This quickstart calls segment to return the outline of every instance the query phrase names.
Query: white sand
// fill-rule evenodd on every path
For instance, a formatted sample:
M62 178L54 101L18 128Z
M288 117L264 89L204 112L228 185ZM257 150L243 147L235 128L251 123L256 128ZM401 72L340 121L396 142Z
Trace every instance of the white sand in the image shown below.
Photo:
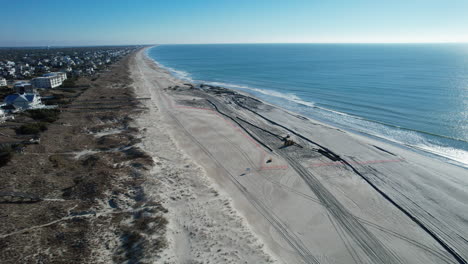
M135 81L135 90L139 96L152 97L153 101L147 101L148 111L137 120L140 127L146 129L142 148L152 155L156 164L151 174L157 179L157 184L147 185L145 193L156 196L155 200L161 200L168 210L169 230L168 235L169 247L158 262L163 263L275 263L274 259L250 229L241 215L233 208L232 201L206 176L206 172L184 154L171 136L171 129L166 126L167 118L161 110L154 88L161 89L172 83L171 80L162 78L156 72L154 77L158 78L157 82L149 84L139 70L142 55L139 53L132 75Z
M147 103L148 110L137 122L146 130L143 146L157 161L153 173L160 183L152 186L154 195L160 197L169 211L170 233L170 247L164 253L164 260L173 263L262 263L274 260L286 263L460 263L426 231L348 167L321 156L315 156L306 161L289 159L277 150L271 153L262 148L230 121L211 111L178 106L177 100L191 98L167 93L163 89L180 82L158 67L141 52L133 60L132 69L135 89L139 97L152 97ZM468 209L465 203L468 199L468 171L403 149L336 129L314 121L302 119L286 111L276 108L260 112L339 154L371 182L464 259L468 259ZM236 113L251 122L269 124L246 111ZM271 158L272 162L267 164L266 160Z

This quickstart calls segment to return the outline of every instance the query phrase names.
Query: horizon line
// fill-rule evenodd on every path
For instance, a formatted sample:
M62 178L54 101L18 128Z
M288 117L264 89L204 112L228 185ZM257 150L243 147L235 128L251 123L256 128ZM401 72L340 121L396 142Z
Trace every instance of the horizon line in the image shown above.
M220 45L227 44L225 45L234 44L468 44L468 41L435 41L431 42L228 42L194 43L164 43L142 44L100 44L92 45L94 44L76 45L26 45L10 46L6 46L0 45L0 48L42 48L53 47L57 48L80 47L109 47L116 46L114 47L129 46L145 46L168 45Z

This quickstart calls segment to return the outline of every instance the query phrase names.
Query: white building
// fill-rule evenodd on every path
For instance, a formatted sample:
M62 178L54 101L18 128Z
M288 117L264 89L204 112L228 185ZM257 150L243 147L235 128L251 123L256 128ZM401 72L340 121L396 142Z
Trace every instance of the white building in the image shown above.
M61 85L62 85L63 81L67 79L67 77L66 73L60 72L52 72L54 73L49 73L45 74L41 77L38 77L31 80L32 85L36 88L55 88Z
M14 76L16 71L15 68L7 68L6 70L8 75L13 76Z
M4 103L9 106L13 106L16 109L29 109L37 107L41 105L41 101L39 95L32 93L28 94L15 94L9 95L4 99Z
M60 80L62 82L67 79L67 74L64 72L52 72L50 73L44 74L43 77L58 77Z
M5 86L7 86L7 82L5 78L0 78L0 87Z
M55 88L61 85L62 83L59 78L55 77L38 77L31 80L32 85L36 88Z

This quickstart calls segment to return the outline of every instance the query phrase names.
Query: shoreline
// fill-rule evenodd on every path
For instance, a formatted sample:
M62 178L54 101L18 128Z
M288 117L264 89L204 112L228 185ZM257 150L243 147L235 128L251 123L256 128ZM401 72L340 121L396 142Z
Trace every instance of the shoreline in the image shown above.
M256 107L260 107L261 113L293 128L301 134L307 134L310 129L315 130L314 141L319 141L321 146L326 146L345 159L357 166L357 170L365 175L372 183L377 185L399 205L409 211L431 228L438 227L447 227L451 224L463 229L464 224L459 222L455 224L456 218L450 217L458 214L459 204L468 194L459 187L466 184L463 175L467 173L462 169L412 152L371 139L345 132L309 119L305 121L295 114L283 110L259 101ZM318 175L316 179L328 190L332 193L324 202L329 202L328 198L337 199L338 203L333 202L333 206L338 206L339 210L351 210L354 215L358 215L366 221L375 222L385 222L385 229L393 230L397 229L400 231L391 231L403 235L407 235L408 230L413 230L415 237L420 237L419 241L426 243L425 247L429 247L443 255L449 254L434 244L435 240L429 236L421 229L416 228L407 217L396 211L384 201L378 202L383 208L376 209L375 202L383 198L369 189L369 186L342 168L335 168L337 163L321 156L312 155L313 157L306 158L299 150L281 154L283 150L276 154L276 149L274 154L273 162L279 161L277 167L270 166L270 169L276 169L293 164L298 168L294 170L286 169L282 171L256 169L254 174L249 169L250 181L257 182L262 189L268 188L277 192L291 200L301 212L303 207L297 198L291 197L287 190L303 195L310 192L301 182L305 179L297 178L297 169L305 164L316 160L315 164L322 164L323 166L312 166L314 171L313 173ZM257 124L257 129L253 126L243 129L256 137L267 141L266 145L277 144L258 130L258 124L265 128L266 123L261 122L254 116L250 115L245 111L235 108L232 104L236 104L236 100L250 100L236 91L232 92L226 89L209 88L203 91L195 89L191 89L173 77L165 70L159 69L152 59L147 56L141 59L151 62L154 66L146 65L148 74L153 71L158 72L159 77L170 81L163 87L164 91L158 91L156 96L159 103L165 105L163 109L179 120L178 127L183 126L186 131L190 131L192 138L187 139L187 134L181 135L177 128L171 131L181 146L203 167L207 168L221 166L218 162L223 162L225 152L229 152L229 163L235 163L237 167L242 167L243 159L254 160L257 151L245 145L245 137L239 138L240 142L232 135L233 140L242 147L235 152L231 152L224 148L220 149L214 149L212 144L195 131L204 129L200 124L195 124L183 115L189 115L201 122L217 127L224 133L232 133L225 125L220 127L219 121L213 120L199 119L203 116L198 109L213 109L209 105L203 102L204 98L209 98L214 101L217 106L222 108L222 111L234 112L245 120L250 120L244 126L251 122ZM317 250L317 246L313 246L314 242L307 235L298 240L284 233L282 238L278 240L277 233L279 226L273 223L273 230L263 228L257 224L263 221L259 218L248 214L255 214L256 209L252 209L252 199L246 201L238 191L227 189L223 185L227 183L225 178L219 175L215 176L213 171L220 173L219 168L208 169L207 173L233 198L234 205L247 219L254 232L258 234L270 250L278 254L281 260L287 262L295 262L299 261L301 253L305 248ZM337 249L340 242L330 244L335 246L334 253L323 255L342 263L355 257L379 261L371 257L368 252L361 252L362 248L354 243L361 235L348 230L345 234L348 242L352 241L345 248L357 248L351 257L346 249L341 250ZM390 242L387 237L383 243L387 244L385 248L391 247L400 257L413 262L420 261L411 256L415 254L414 248L402 249L398 243ZM463 254L463 243L459 241L451 234L437 234L443 237L442 240L455 247L457 254ZM315 218L323 214L320 208L315 208L310 215L302 213L301 220L293 220L301 222L310 218ZM208 156L214 151L218 154L210 158L194 156L194 149L202 147ZM369 208L373 208L383 215L392 212L398 216L390 217L393 221L375 215ZM333 231L314 230L315 235L323 238L333 236ZM255 188L242 182L245 178L240 178L234 175L227 177L238 182L245 188ZM366 226L364 234L377 236L377 245L382 242L383 237L373 231L369 231ZM288 158L288 155L299 155L300 165L286 159L286 165L283 156ZM442 208L439 204L451 200L460 201L450 208ZM281 223L285 222L291 224L292 220L285 215L278 216ZM266 178L275 177L279 177L280 181L272 184L264 181ZM277 207L284 209L284 206L267 206L266 213L272 210L279 214ZM341 182L325 176L330 173L341 176ZM254 198L262 204L268 200L263 194ZM424 217L425 210L431 211L435 219L428 219ZM240 169L225 167L223 175ZM349 220L335 215L332 222ZM457 190L456 196L447 191L448 186ZM235 156L239 150L245 157L237 160ZM317 193L312 190L310 196L320 200ZM284 251L288 247L293 247L297 255L289 253L291 249ZM287 230L290 235L305 231ZM292 228L301 230L301 224L296 223ZM433 194L429 191L436 186L440 189ZM355 224L362 227L363 220L356 220ZM419 207L414 207L414 201L420 201ZM435 204L425 198L430 195ZM290 246L285 246L285 240L291 242ZM428 257L427 262L438 262ZM428 174L421 178L421 171ZM446 258L443 260L448 263L453 263ZM171 104L179 106L171 109ZM312 123L299 125L299 122ZM223 141L227 139L218 139L219 136L214 139ZM283 182L284 177L291 179ZM366 201L372 197L372 203ZM319 252L328 252L322 248ZM302 143L308 150L307 143ZM276 200L273 196L267 196L271 199ZM281 189L276 188L278 182ZM448 219L440 219L448 215ZM325 220L317 223L325 224ZM274 128L267 126L269 131ZM193 144L198 141L198 147ZM175 89L174 85L181 85ZM327 168L321 171L320 167ZM234 124L232 128L239 127ZM394 186L400 186L398 190ZM284 115L290 116L285 119ZM390 162L392 157L394 162ZM441 177L439 174L446 175ZM249 192L248 196L253 194ZM254 205L259 203L253 202ZM304 250L303 254L307 255ZM451 260L456 263L455 259ZM297 139L300 143L301 139Z
M347 131L353 133L376 139L385 143L392 144L401 148L409 150L443 162L463 168L468 169L468 161L464 161L461 157L453 156L449 153L440 151L439 149L449 149L456 152L463 151L467 151L462 148L457 148L452 146L436 145L430 145L426 144L421 146L402 141L374 131L366 131L361 128L348 126L310 114L305 113L299 113L315 121L319 121L333 127L336 127ZM261 100L267 103L291 112L299 111L300 109L293 110L284 108L275 103L271 103L261 96L270 96L282 100L286 100L301 105L319 109L323 111L351 117L360 120L407 132L423 134L427 136L432 136L455 141L466 142L460 139L448 137L441 135L437 135L424 131L420 131L413 129L401 127L380 122L381 121L369 120L352 114L339 112L334 110L316 106L310 106L308 102L298 102L262 92L255 91L258 88L248 88L241 85L204 81L194 81L190 78L184 77L187 73L164 65L151 58L148 53L149 49L153 48L158 46L151 46L146 52L149 58L155 62L158 66L165 70L173 76L187 83L192 83L198 85L203 84L216 87L217 86L236 91ZM258 92L260 96L254 94Z

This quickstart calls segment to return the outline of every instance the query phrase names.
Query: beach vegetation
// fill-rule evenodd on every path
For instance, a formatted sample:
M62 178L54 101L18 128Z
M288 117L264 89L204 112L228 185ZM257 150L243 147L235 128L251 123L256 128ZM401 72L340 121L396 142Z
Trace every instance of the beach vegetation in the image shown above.
M8 144L1 144L0 147L0 167L4 166L5 165L10 161L13 156L13 148Z
M10 88L6 86L2 86L4 87L0 87L0 100L3 101L6 96L12 93L13 93L13 89Z
M58 93L53 95L53 98L45 100L43 100L43 103L46 105L65 105L70 103L71 101L71 99L66 97L66 95Z
M26 135L31 134L39 134L39 133L44 131L47 130L47 124L44 122L39 122L37 123L32 123L24 124L17 128L16 131L17 134L22 134Z
M64 90L64 92L69 93L77 93L78 91L77 90L67 89L68 90Z
M32 118L39 121L52 123L59 119L60 111L59 109L31 109L33 110L28 110L26 113Z
M76 83L74 78L70 78L65 80L64 80L62 84L62 87L65 88L72 88L76 87Z

